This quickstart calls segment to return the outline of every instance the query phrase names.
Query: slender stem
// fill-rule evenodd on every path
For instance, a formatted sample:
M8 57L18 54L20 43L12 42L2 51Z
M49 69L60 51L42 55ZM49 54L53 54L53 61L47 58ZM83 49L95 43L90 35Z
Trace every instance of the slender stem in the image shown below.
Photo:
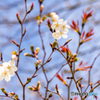
M69 84L68 87L68 100L70 99L70 88L72 81L72 79L71 79Z
M21 37L19 46L18 51L18 56L16 68L17 66L18 68L20 56L21 51L20 53L21 49L21 46L24 34L23 36L24 32L23 31L23 25L25 20L28 13L27 12L27 0L25 0L25 10L26 12L24 17L22 21L21 22ZM21 84L23 88L23 100L25 100L25 86L22 82L17 72L15 72L17 77L19 80L19 81Z
M25 85L23 85L23 100L25 100Z
M45 47L44 44L43 40L40 29L41 25L40 23L38 26L38 30L42 44L42 48L44 53L42 64L41 68L42 66L42 70L46 79L47 84L47 88L48 88L49 84L47 76L45 71L44 64L45 59L46 55ZM39 14L41 18L42 13L41 8L41 4L39 2L40 11L39 9L40 13L41 14ZM45 92L45 96L44 100L46 99L47 95L47 90Z
M61 70L65 65L67 65L67 63L65 64L63 64L53 77L48 81L51 82L54 78Z
M79 34L79 39L78 46L76 52L77 55L79 50L79 49L81 45L80 42L81 39L80 36L82 33L84 26L83 24L81 31L81 34ZM69 95L70 87L72 82L72 78L70 81L68 92L68 95L69 93L68 97L69 98L70 93ZM73 72L72 72L74 75L75 65L75 61L73 64ZM77 82L74 83L77 84ZM69 100L70 99L68 99L68 100Z
M89 91L89 93L93 92L95 88L98 88L96 87L100 86L100 83L97 85ZM82 100L83 100L89 96L87 95L83 97Z
M68 98L67 99L69 100L70 98L70 86L68 86Z
M68 60L63 54L60 50L56 49L56 50L60 52L61 54L66 60L69 65L72 75L73 78L77 89L79 93L80 93L80 92L79 88L75 79L74 74L72 70L72 65L69 64Z
M80 94L80 91L76 81L74 75L72 68L72 64L70 64L68 60L59 49L55 49L60 52L60 53L66 60L70 68L71 73L74 81L77 89ZM71 86L72 81L70 81L70 86ZM68 89L69 92L67 93L71 92L69 90L71 89ZM69 96L67 97L69 98ZM68 93L68 95L69 95L69 94ZM69 100L70 99L68 99L68 100ZM69 87L69 88L70 88L70 87Z
M15 72L17 77L19 80L19 81L23 87L23 84L17 72Z
M62 100L65 100L59 93L53 92L49 90L46 90L55 94L56 94L61 97Z
M43 100L44 98L39 91L37 91L39 95Z
M2 95L0 95L0 97L4 97L11 98L9 99L16 100L12 98L13 97Z
M91 79L90 81L91 75L91 71L94 64L96 60L100 55L100 54L98 54L93 61L93 62L90 69L88 73L88 84L84 92L86 92L89 86L90 86L90 83Z

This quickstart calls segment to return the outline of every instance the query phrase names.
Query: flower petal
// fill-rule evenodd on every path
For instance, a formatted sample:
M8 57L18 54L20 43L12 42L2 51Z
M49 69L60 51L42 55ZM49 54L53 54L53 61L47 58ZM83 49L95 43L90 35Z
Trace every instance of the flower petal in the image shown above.
M15 66L15 61L13 60L11 60L7 63L9 63L9 66Z
M8 74L5 78L5 81L9 82L11 79L11 78Z
M64 23L63 22L63 19L59 19L58 22L60 24Z
M61 35L60 34L55 32L55 33L52 34L52 36L56 39L60 39L61 37Z
M63 34L62 36L64 39L68 38L67 34Z

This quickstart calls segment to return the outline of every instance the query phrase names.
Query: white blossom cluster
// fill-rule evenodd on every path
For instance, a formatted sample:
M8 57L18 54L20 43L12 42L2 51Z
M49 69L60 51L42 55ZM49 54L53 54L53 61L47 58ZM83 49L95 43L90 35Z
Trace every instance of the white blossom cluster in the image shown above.
M68 26L67 24L67 20L64 21L63 19L59 19L60 20L53 21L53 25L52 23L51 28L55 30L55 32L51 35L56 39L60 39L61 37L66 38L68 37L66 33L68 33L68 28L70 28L69 24ZM59 17L56 18L57 20L58 18Z
M6 79L4 80L8 82L12 79L10 78L15 75L15 71L17 71L17 67L15 65L15 61L13 59L8 62L3 62L5 63L1 64L0 69L0 81L4 79Z

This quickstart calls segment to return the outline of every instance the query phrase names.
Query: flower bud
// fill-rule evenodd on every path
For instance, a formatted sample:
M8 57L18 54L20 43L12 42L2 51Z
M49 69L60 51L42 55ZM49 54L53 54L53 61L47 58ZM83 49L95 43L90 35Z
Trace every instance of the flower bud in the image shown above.
M17 100L19 100L19 99L18 95L16 95L13 97Z
M85 87L83 86L85 85L81 85L81 88Z
M30 47L32 53L34 54L34 46L32 44Z
M28 53L24 53L24 56L33 57L33 55Z
M33 90L33 88L32 87L28 87L29 90Z
M24 36L26 32L26 27L24 30L23 36Z
M2 51L0 57L1 55L1 59L0 60L3 61L3 60Z
M38 65L40 64L36 63L35 62L35 67L37 71L38 69Z
M58 89L58 85L56 84L55 88L57 93L59 93Z
M14 54L12 54L12 60L17 60L17 56Z
M40 10L42 12L44 7L45 6L41 5Z
M38 25L41 25L43 21L44 20L41 19L37 20Z
M41 85L40 86L40 81L38 81L36 89L37 89L37 91L40 89Z
M40 48L38 47L37 47L35 52L36 56L39 52Z
M81 87L81 82L79 80L78 83L79 87Z
M52 19L53 22L57 21L59 18L59 17L55 12L51 12L49 15Z
M49 95L49 97L50 99L53 95L51 92Z
M42 20L45 21L47 17L45 16L47 15L43 15Z
M8 95L8 94L4 88L2 86L1 90L7 97Z
M29 13L33 10L34 4L32 2L32 6L31 4L30 9L27 13Z
M93 84L91 80L90 84L91 88L93 88Z
M46 61L49 62L50 62L52 58L50 58Z
M15 94L15 92L9 92L10 97L11 96L14 96Z
M30 8L30 11L32 11L34 6L33 2Z
M30 79L28 75L27 78L27 83L30 83L31 81L31 77Z
M74 62L78 61L80 59L76 57L74 58Z
M37 63L40 64L41 62L41 60L37 60Z
M17 19L21 25L21 21L18 13L16 15Z
M55 48L56 44L57 46L57 41L54 41L53 45L52 43L52 48Z
M15 45L19 47L19 46L13 39L12 41Z

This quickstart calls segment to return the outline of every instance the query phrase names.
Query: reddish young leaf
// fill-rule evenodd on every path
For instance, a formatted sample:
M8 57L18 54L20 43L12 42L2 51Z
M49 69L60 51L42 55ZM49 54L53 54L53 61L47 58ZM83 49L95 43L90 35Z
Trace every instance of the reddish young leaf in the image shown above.
M74 20L72 20L72 26L70 23L70 27L76 31L77 32L79 32L79 22L78 20L76 24Z
M87 13L83 11L83 15L82 19L85 20L89 20L87 19L93 15L93 9L91 12Z
M64 82L64 80L58 73L56 76L60 81Z
M83 31L83 33L81 37L83 40L84 34L85 36L85 31Z
M75 97L74 100L78 100L78 97Z
M85 39L86 39L91 36L94 35L93 30L93 28L91 31L86 34Z
M72 20L72 23L75 28L77 26L74 20Z
M87 19L93 15L93 10L87 14Z
M80 67L83 63L83 62L82 60L79 65Z
M85 42L89 41L93 38L88 38L90 39L86 39Z
M61 51L65 53L67 49L65 46L61 46L62 50Z

